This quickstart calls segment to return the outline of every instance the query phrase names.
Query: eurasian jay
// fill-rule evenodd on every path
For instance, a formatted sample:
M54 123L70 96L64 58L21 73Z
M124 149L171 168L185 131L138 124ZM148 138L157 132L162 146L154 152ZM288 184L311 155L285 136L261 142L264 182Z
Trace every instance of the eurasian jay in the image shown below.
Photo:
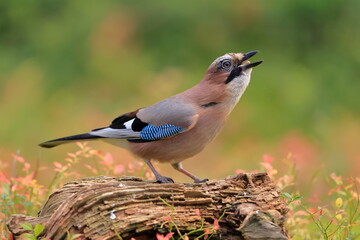
M132 112L126 113L114 119L109 126L95 129L87 133L70 136L48 141L40 144L40 147L51 148L65 143L100 139L115 145L123 147L126 139L128 149L135 155L143 159L151 169L158 182L163 183L173 182L173 180L158 173L150 161L155 160L162 162L169 162L177 170L183 173L197 182L207 181L199 178L182 168L181 161L193 156L203 150L205 146L217 136L223 127L232 111L250 82L252 68L262 63L262 61L251 63L247 60L259 51L252 51L247 53L228 53L218 58L211 64L202 80L195 86L183 92L165 99L146 108L140 108Z

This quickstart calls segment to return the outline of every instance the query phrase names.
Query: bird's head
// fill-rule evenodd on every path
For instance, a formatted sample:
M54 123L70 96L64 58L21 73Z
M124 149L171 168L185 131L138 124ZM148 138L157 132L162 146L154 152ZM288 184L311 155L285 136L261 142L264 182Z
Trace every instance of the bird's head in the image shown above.
M232 88L236 86L242 85L246 87L249 84L251 72L253 67L257 66L263 62L261 61L251 63L247 60L260 51L252 51L247 53L228 53L218 58L209 66L205 79L209 83L221 84L226 85L227 88Z

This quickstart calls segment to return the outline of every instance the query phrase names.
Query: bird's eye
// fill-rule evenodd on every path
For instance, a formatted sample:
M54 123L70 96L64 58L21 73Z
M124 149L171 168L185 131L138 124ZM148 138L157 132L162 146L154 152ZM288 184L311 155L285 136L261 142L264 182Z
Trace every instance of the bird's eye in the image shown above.
M223 60L221 63L221 68L225 70L229 70L231 67L231 61L229 60Z

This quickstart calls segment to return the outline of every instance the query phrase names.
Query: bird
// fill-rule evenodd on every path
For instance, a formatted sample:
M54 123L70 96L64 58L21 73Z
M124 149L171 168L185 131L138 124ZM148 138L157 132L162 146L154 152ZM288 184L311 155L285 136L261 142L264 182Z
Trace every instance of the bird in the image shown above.
M162 175L153 166L152 161L171 163L173 168L191 178L196 183L202 183L209 179L201 179L183 168L182 161L199 153L220 133L231 113L249 84L253 67L260 65L264 61L259 61L251 63L248 59L260 52L256 50L245 53L228 53L215 59L208 68L202 80L196 85L180 93L160 101L148 107L138 109L121 115L113 120L110 125L92 130L86 133L64 137L44 142L38 145L44 148L51 148L66 143L94 140L101 140L117 146L124 147L124 143L130 152L144 160L151 170L159 183L174 183L173 179Z

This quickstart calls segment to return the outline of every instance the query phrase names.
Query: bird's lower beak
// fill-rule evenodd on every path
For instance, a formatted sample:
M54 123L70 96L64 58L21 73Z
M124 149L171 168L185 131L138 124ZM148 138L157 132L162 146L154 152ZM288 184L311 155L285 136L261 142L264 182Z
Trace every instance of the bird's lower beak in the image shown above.
M252 68L261 64L263 61L256 61L258 62L251 63L244 65L241 66L242 69L247 69Z
M239 65L243 70L247 69L252 68L261 64L264 61L253 62L255 63L250 63L243 65L241 65L242 63L250 58L256 54L260 52L256 50L254 51L253 51L243 54L244 56L241 60L240 64Z

